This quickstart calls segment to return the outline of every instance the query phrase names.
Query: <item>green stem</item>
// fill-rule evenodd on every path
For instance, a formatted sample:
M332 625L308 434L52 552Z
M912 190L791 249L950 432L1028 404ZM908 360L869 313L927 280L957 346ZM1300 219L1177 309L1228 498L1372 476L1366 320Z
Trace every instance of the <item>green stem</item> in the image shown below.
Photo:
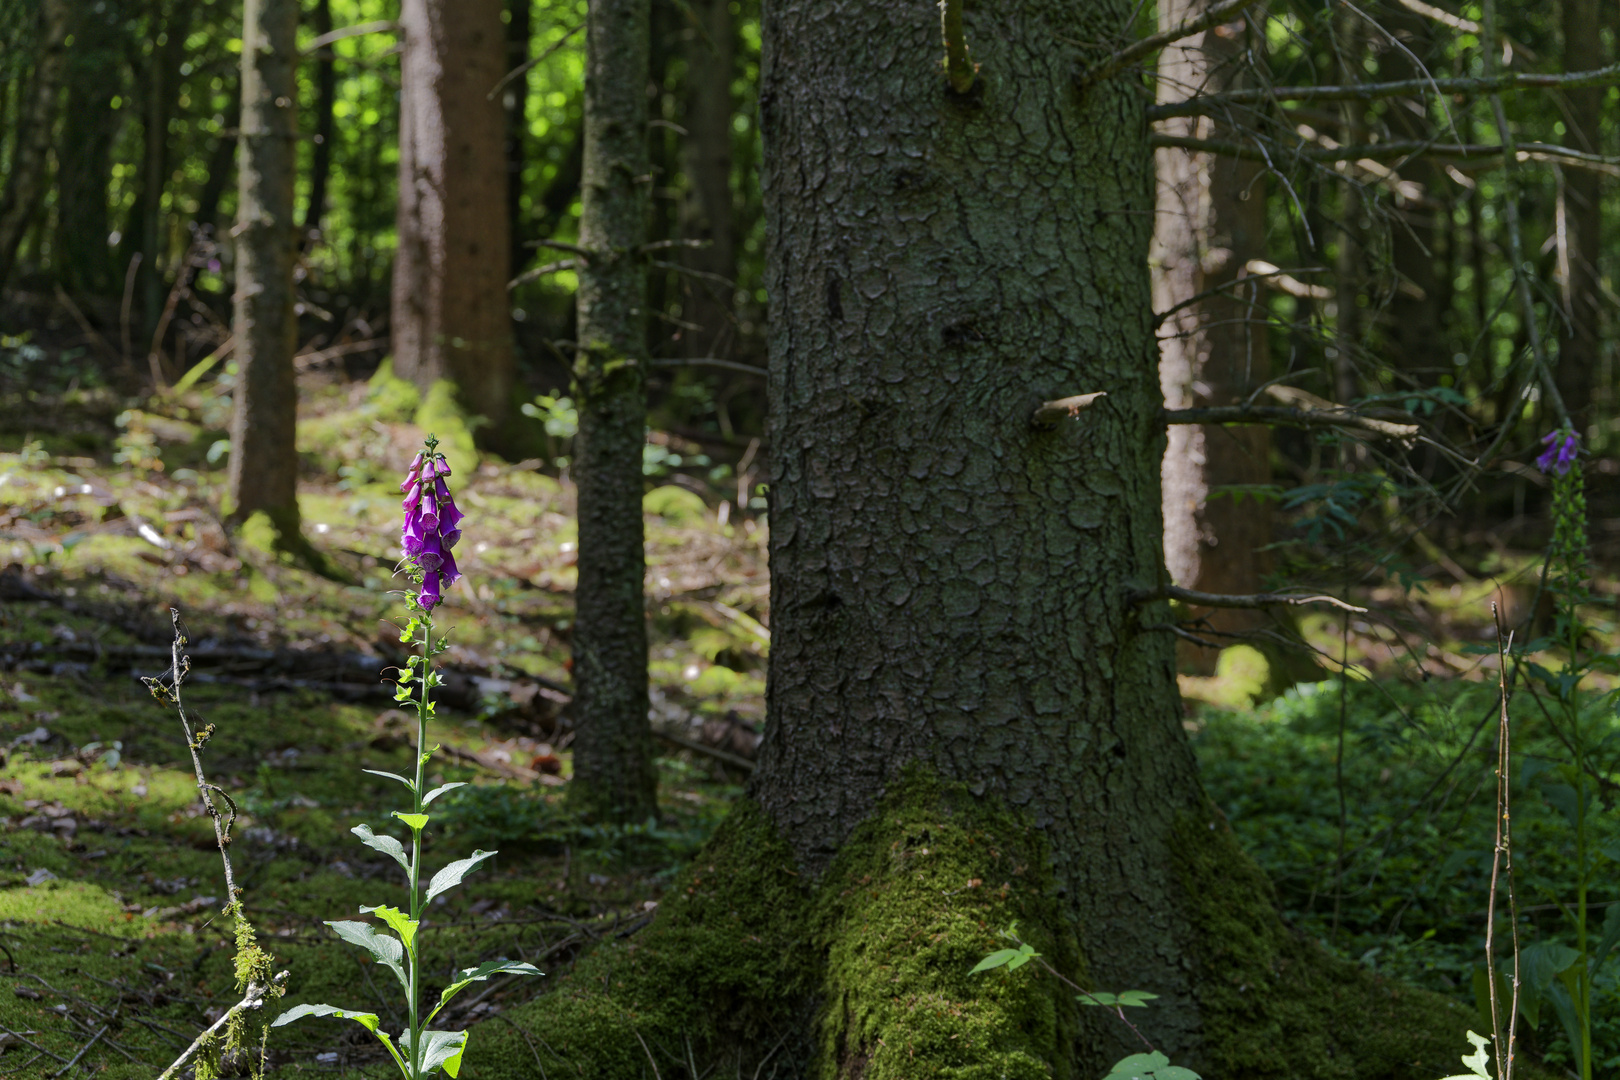
M425 612L421 622L423 629L422 667L419 673L420 689L418 704L418 737L416 745L416 761L413 814L421 815L424 809L423 796L427 726L430 704L430 669L433 640L432 614ZM410 1080L420 1080L422 1025L419 1018L419 1001L420 995L417 939L414 935L409 948L410 971L409 1004L411 1037L410 1058ZM413 848L410 869L410 920L420 923L422 914L420 896L421 829L413 826Z

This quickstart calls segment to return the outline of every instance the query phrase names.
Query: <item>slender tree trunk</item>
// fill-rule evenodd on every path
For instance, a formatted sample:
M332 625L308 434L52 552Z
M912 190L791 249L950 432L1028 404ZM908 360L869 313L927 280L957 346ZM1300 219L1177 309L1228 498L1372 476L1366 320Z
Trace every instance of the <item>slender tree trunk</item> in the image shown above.
M178 107L180 70L192 13L193 0L176 0L162 16L163 44L153 44L143 109L144 134L139 226L139 239L144 257L137 278L143 326L150 330L156 326L165 297L164 265L168 254L168 217L162 202L171 171L169 126Z
M110 150L122 116L111 108L111 99L120 88L116 73L121 60L117 37L123 25L116 8L87 4L79 6L74 26L75 47L69 61L68 86L57 165L58 212L53 254L58 279L70 290L103 296L114 288L108 241L109 232L108 181L110 174Z
M241 72L242 101L239 150L239 204L236 230L237 273L233 327L238 380L234 403L229 481L233 520L241 521L261 510L269 516L285 544L295 544L298 533L296 427L296 394L293 360L297 345L293 271L298 241L294 204L297 126L297 30L300 0L245 0Z
M320 234L322 221L327 205L327 190L331 169L336 90L335 55L331 46L325 46L316 58L315 83L315 127L310 166L310 190L302 229L305 241L310 242ZM318 37L333 30L331 0L315 0L311 14L312 28Z
M1165 312L1199 294L1219 290L1168 319L1160 329L1160 382L1167 408L1240 404L1270 379L1266 292L1259 278L1245 283L1247 262L1266 256L1265 176L1259 164L1171 149L1157 150L1157 197L1152 258L1155 307ZM1270 484L1270 430L1259 426L1177 426L1170 426L1162 470L1165 561L1174 583L1214 594L1261 592L1272 531L1268 501L1221 489ZM1242 18L1175 45L1161 54L1158 85L1161 100L1178 100L1194 92L1218 93L1243 87L1248 69L1244 54L1255 47ZM1238 610L1198 611L1214 630L1233 633L1255 629L1269 621L1263 612ZM1172 0L1159 8L1161 29L1185 22L1207 7L1205 0ZM1220 137L1224 133L1208 120L1177 118L1174 130L1181 134ZM1216 658L1208 650L1188 651L1186 663L1208 671Z
M657 809L648 717L646 616L643 590L642 447L645 441L646 271L640 248L646 241L649 176L646 103L650 16L648 0L592 0L587 17L584 150L580 244L589 253L578 277L575 382L579 424L573 473L578 492L579 554L573 651L577 733L571 797L588 812L607 820L642 821Z
M19 132L0 199L0 288L4 287L11 276L20 243L31 224L47 179L54 124L67 69L66 39L72 26L71 10L67 0L41 0L39 50L27 95L19 104Z
M509 268L514 277L533 255L526 245L533 237L533 219L523 213L522 204L529 139L527 112L531 72L526 71L506 84L500 100L506 117L505 159L507 174L506 196L508 211L510 246ZM509 15L506 30L506 71L514 71L528 61L532 30L533 0L508 0L507 9Z
M236 153L239 137L229 133L240 128L241 112L240 87L232 97L226 111L223 130L218 136L207 160L205 181L198 197L198 207L195 219L199 226L213 230L217 239L224 231L217 228L222 196L235 177Z
M682 166L687 183L681 208L681 236L708 246L685 250L682 263L698 273L681 277L681 319L702 329L683 329L681 354L692 357L726 355L735 338L731 312L736 266L735 218L732 195L732 121L734 112L731 89L734 68L735 38L729 0L694 0L685 38L686 79L683 124L687 132L682 143Z
M503 111L488 95L506 71L501 0L403 0L400 19L404 34L399 151L398 242L393 281L392 325L395 370L425 391L443 379L453 384L464 407L489 421L474 431L481 441L498 446L507 432L514 375L514 358L507 293L509 249Z
M1363 239L1363 196L1359 180L1350 173L1342 187L1341 217L1337 225L1337 249L1335 283L1337 293L1332 367L1333 397L1348 406L1359 396L1361 381L1358 369L1358 356L1361 350L1364 323L1360 306L1366 275ZM1346 83L1358 81L1354 66L1359 56L1363 17L1360 12L1346 12L1338 16L1339 79ZM1342 104L1341 143L1354 146L1364 141L1366 102L1351 100Z
M1598 418L1594 404L1603 339L1600 261L1603 239L1603 174L1593 170L1571 169L1562 172L1561 230L1567 267L1564 274L1564 305L1571 323L1558 334L1559 348L1556 377L1559 389L1579 430L1584 431ZM1601 67L1604 62L1598 0L1563 0L1561 6L1565 70L1576 71ZM1567 91L1564 144L1587 153L1601 153L1600 129L1607 89L1595 88Z

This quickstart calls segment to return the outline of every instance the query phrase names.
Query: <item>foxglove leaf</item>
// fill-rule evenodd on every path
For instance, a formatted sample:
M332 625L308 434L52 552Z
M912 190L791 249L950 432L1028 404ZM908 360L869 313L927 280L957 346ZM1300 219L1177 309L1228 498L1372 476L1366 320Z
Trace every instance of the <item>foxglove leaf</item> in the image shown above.
M468 873L481 862L494 856L498 852L475 850L471 857L450 863L433 876L424 899L424 905L440 894L459 884Z
M419 1061L420 1072L424 1077L441 1066L453 1078L458 1075L468 1037L467 1031L452 1032L428 1029L422 1032L421 1054L416 1054L409 1030L401 1033L400 1044L408 1060L414 1059Z
M364 769L363 772L395 780L406 786L414 792L415 788L414 782L403 776L394 773L376 770Z
M466 987L477 981L483 981L499 974L528 975L545 975L542 971L528 963L502 959L485 962L476 968L465 969L460 972L458 979L442 992L439 1004L434 1011L434 1015L441 1009L457 994Z
M279 1027L307 1016L331 1016L352 1019L366 1027L368 1031L376 1032L380 1021L376 1014L349 1011L323 1004L319 1005L302 1004L285 1011L272 1022L271 1027Z
M418 921L410 919L398 909L388 906L361 906L359 912L372 914L381 919L398 934L406 948L412 947L414 935L419 925Z
M367 846L392 857L408 872L409 864L407 856L401 843L391 836L375 834L367 824L361 824L350 830Z
M392 815L416 831L424 829L429 820L429 815L409 813L395 811Z
M356 921L328 921L327 925L341 938L366 950L379 962L390 968L409 994L409 982L401 964L404 954L400 941L393 937L379 932L374 925Z
M464 782L452 782L440 786L427 793L424 797L423 802L424 806L430 803L440 795L456 788L468 785Z

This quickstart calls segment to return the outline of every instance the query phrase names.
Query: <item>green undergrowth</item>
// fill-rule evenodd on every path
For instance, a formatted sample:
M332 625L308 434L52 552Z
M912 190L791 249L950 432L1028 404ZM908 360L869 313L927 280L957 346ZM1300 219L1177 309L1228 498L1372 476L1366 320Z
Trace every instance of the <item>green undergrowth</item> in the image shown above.
M1301 687L1250 713L1202 711L1195 742L1207 791L1229 820L1234 834L1276 887L1280 908L1291 926L1359 969L1440 993L1468 1007L1475 1031L1487 1030L1475 987L1485 959L1485 912L1494 838L1496 696L1491 684L1460 682L1414 685L1332 681ZM1522 914L1519 935L1523 946L1546 940L1573 944L1557 908L1574 897L1574 841L1555 771L1545 767L1566 753L1528 687L1514 697L1514 821L1516 886ZM1609 1070L1620 1068L1620 963L1611 960L1594 985L1595 1062ZM1568 1056L1560 1024L1543 1009L1539 1025L1520 1024L1525 1047L1556 1064ZM1620 854L1620 821L1608 813L1595 815L1593 847ZM1598 905L1620 900L1610 861L1608 880L1591 897ZM1341 872L1338 752L1343 715L1343 859ZM1593 715L1593 730L1620 726L1612 715ZM1509 938L1504 919L1496 930L1499 947Z
M1065 1046L1074 1033L1074 1006L1050 979L969 975L975 962L996 946L995 930L1018 921L1027 939L1069 970L1079 969L1072 935L1053 936L1058 921L1038 839L1010 816L989 811L960 788L913 774L851 838L821 880L812 887L756 803L740 800L705 851L672 883L652 925L630 939L599 946L547 995L479 1029L465 1075L476 1080L574 1074L604 1080L717 1068L720 1075L863 1077L867 1080L1067 1076Z

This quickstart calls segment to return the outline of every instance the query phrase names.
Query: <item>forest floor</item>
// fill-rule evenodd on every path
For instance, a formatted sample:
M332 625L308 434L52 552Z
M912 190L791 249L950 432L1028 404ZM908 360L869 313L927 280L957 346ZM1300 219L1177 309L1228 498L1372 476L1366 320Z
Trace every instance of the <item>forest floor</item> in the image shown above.
M329 562L325 577L277 556L263 539L222 529L224 404L208 382L137 404L70 387L4 401L0 461L0 971L0 1075L49 1075L86 1065L108 1077L152 1077L236 998L218 855L175 714L138 681L168 667L171 607L182 612L194 662L186 702L216 728L203 764L240 807L232 850L249 914L290 980L289 999L377 1011L387 1027L401 1027L397 994L320 922L401 897L396 867L347 835L353 825L385 821L394 791L360 769L408 771L410 719L396 709L380 672L398 662L397 480L421 440L415 401L386 379L358 383L313 373L301 385L301 501L307 537ZM660 435L648 469L666 474L646 499L651 676L661 778L659 819L630 829L593 827L568 813L567 655L575 554L570 485L547 462L455 462L465 538L457 553L465 577L448 595L438 623L453 628L435 772L471 785L444 797L433 817L430 864L482 847L502 853L439 906L424 930L425 970L441 974L497 955L532 961L550 974L465 993L445 1027L488 1022L548 987L590 943L644 926L672 875L699 848L741 789L760 733L769 620L764 518L737 496L734 462L680 471L681 439ZM1499 546L1427 590L1374 581L1353 592L1370 616L1310 615L1301 626L1326 668L1323 680L1279 688L1253 650L1227 650L1214 677L1185 676L1186 718L1211 793L1275 883L1298 930L1368 966L1474 1002L1492 845L1496 662L1488 602L1527 612L1539 568L1536 553ZM1519 890L1528 939L1564 940L1557 909L1572 896L1573 837L1561 814L1559 730L1525 679ZM310 1020L275 1032L270 1056L280 1073L385 1074L374 1040L356 1025ZM1611 966L1599 982L1599 1072L1620 1067L1620 990ZM1559 1024L1545 1013L1527 1039L1555 1063L1568 1055ZM1620 857L1620 830L1605 812L1589 842ZM1349 680L1330 673L1347 657Z

